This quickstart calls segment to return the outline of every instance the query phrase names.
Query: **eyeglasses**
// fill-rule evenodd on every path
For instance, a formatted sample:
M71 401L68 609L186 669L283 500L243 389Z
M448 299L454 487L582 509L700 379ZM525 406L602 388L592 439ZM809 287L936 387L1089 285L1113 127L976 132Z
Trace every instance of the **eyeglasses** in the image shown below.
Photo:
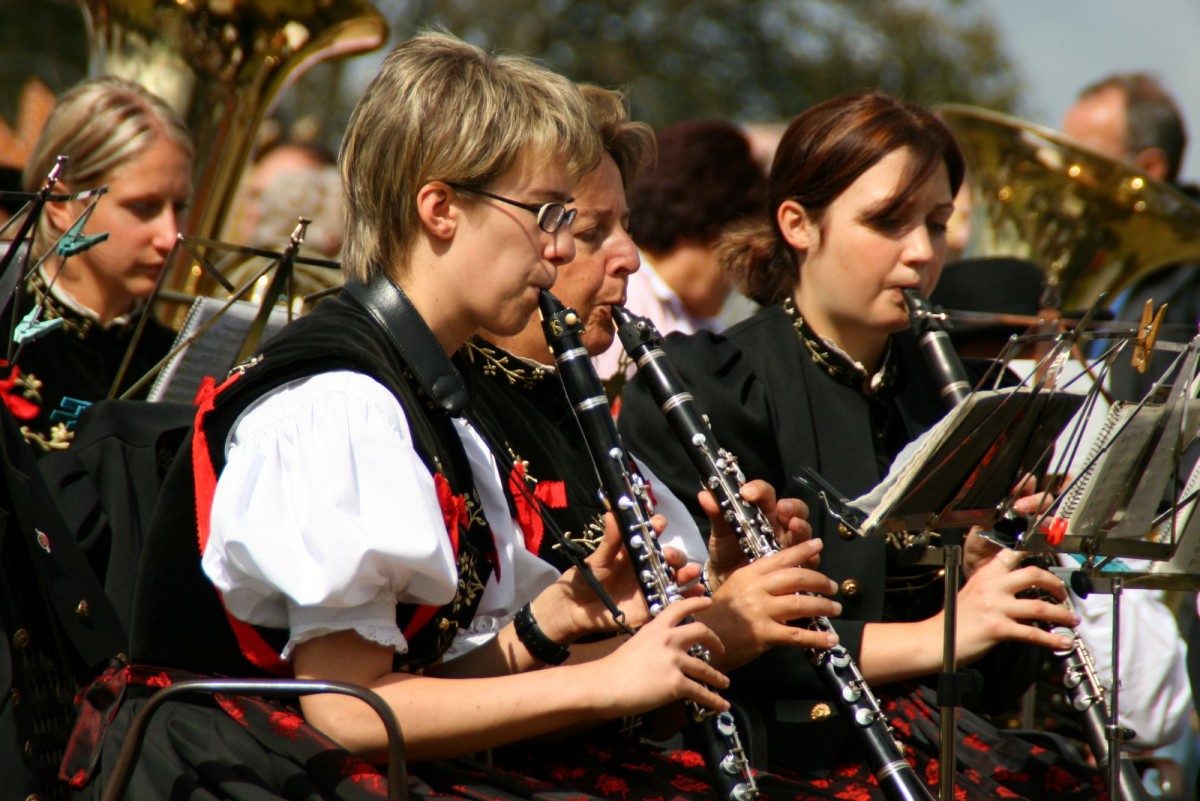
M528 204L500 196L477 188L446 182L450 186L455 189L484 196L494 200L526 210L536 215L538 226L546 233L555 234L564 224L569 230L577 215L577 209L569 209L561 202L551 202L540 205Z

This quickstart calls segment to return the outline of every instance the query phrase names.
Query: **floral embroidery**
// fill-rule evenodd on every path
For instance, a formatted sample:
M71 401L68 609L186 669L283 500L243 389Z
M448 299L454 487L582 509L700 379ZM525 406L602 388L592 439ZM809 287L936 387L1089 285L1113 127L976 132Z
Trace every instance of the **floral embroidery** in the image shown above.
M538 481L528 474L528 462L517 459L508 478L510 493L516 508L518 524L522 531L526 548L531 553L536 554L540 552L544 534L544 521L540 510L542 506L559 509L567 507L565 481Z
M249 728L250 725L246 717L246 710L240 698L234 698L224 695L215 696L219 704L229 717L245 728Z
M483 340L476 339L467 342L463 352L470 361L481 365L484 375L491 377L499 375L504 376L510 385L519 385L526 388L535 386L551 374L545 367L502 354Z
M169 687L174 683L166 673L160 673L152 677L147 678L146 682L146 686L160 688Z
M625 780L618 777L603 774L597 778L595 786L597 791L606 798L627 797L629 789Z
M457 554L459 547L459 538L462 527L468 522L466 497L453 493L447 480L440 472L434 475L435 489L445 525L454 550Z
M698 793L708 791L711 786L706 782L689 776L681 775L670 781L672 786L685 793Z
M699 767L704 765L704 761L702 756L698 752L690 750L678 750L670 753L669 760L685 767Z
M8 378L0 379L0 393L3 393L3 400L8 409L18 421L30 420L36 417L40 410L39 404L41 400L40 389L43 383L32 375L23 373L18 365L12 365ZM0 360L0 371L10 366L6 360Z
M296 739L299 735L300 730L305 724L303 718L294 712L282 710L275 710L270 714L269 723L273 731L290 739Z
M365 785L371 790L385 795L387 789L386 780L376 768L358 757L347 757L343 764L341 775L348 778L357 785Z

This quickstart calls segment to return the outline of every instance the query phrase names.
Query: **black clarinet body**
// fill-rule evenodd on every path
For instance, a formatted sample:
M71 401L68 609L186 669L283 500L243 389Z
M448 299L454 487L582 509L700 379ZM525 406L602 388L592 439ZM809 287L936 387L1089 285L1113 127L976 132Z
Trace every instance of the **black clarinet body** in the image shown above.
M1072 707L1078 715L1085 738L1102 776L1109 782L1110 745L1109 716L1103 688L1095 672L1094 662L1081 637L1070 627L1042 625L1058 635L1072 638L1074 644L1069 650L1053 652L1061 662L1064 685L1070 694ZM947 316L914 289L905 289L904 293L914 327L918 332L921 351L935 377L941 383L940 396L949 409L965 399L972 389L965 370L949 338ZM1117 770L1120 798L1145 801L1147 794L1131 760L1121 751ZM1049 555L1039 555L1029 558L1028 562L1047 569L1053 564ZM1038 593L1039 598L1058 604L1058 600L1049 594ZM1113 733L1124 740L1133 736L1126 729ZM1002 520L996 528L1004 528Z
M683 599L650 522L652 507L647 487L631 465L630 459L620 440L604 390L581 339L582 324L575 311L564 307L551 293L542 290L539 301L545 335L555 359L562 384L591 453L607 506L614 513L652 617L660 613L670 604ZM760 796L734 717L730 712L717 713L688 701L689 725L697 731L715 788L722 801L749 801ZM693 655L708 660L711 654L698 646Z
M649 320L635 316L622 307L613 306L613 316L618 325L618 338L638 368L638 373L686 450L704 488L712 493L746 556L753 561L781 550L770 522L759 509L740 496L745 479L734 455L720 447L710 427L662 347L662 337ZM808 649L808 656L827 694L846 718L862 752L882 791L893 801L931 801L932 797L905 758L877 701L849 652L840 644L830 649ZM803 622L809 629L826 633L834 630L828 618L816 616Z
M966 399L973 388L948 335L948 319L944 311L932 304L915 289L904 289L904 293L910 312L910 318L918 335L921 353L939 385L939 395L949 409Z

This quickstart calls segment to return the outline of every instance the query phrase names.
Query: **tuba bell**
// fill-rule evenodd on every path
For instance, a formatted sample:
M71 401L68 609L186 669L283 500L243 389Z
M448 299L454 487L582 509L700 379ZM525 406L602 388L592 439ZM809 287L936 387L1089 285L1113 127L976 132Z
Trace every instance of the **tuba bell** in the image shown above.
M193 207L188 227L194 236L215 240L220 234L256 133L276 96L299 75L320 61L371 51L387 40L387 22L367 0L79 0L86 20L90 45L89 75L112 74L136 81L155 93L179 112L192 132L196 146ZM194 265L175 288L195 293L202 271Z
M941 105L937 111L954 132L966 157L972 206L965 257L1007 256L1029 260L1044 272L1044 307L1060 309L1087 309L1105 292L1116 293L1158 270L1188 260L1200 258L1200 205L1182 192L1123 163L1096 152L1062 134L1004 114L964 105Z

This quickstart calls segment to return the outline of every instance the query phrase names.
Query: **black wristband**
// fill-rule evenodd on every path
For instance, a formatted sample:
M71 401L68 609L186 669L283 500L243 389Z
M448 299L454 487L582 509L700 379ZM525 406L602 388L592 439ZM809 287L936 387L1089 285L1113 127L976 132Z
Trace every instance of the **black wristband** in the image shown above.
M564 662L569 656L569 648L552 641L539 627L532 614L530 604L526 603L516 614L514 618L515 630L518 638L535 658L549 665L558 665Z

